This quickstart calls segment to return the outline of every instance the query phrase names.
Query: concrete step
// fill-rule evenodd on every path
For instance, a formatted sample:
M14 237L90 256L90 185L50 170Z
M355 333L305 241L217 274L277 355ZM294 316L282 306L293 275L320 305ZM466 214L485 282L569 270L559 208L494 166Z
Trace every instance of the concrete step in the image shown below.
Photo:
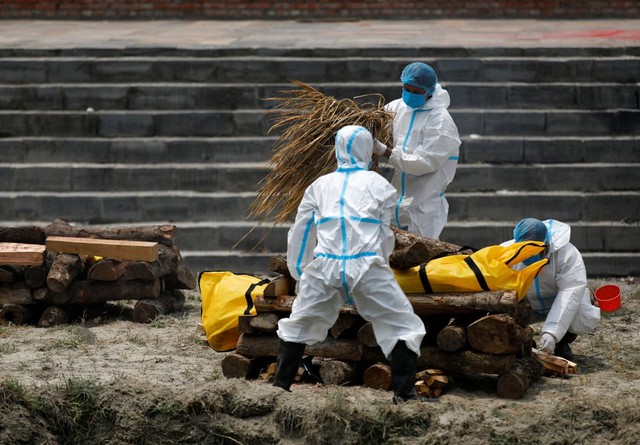
M93 164L87 163L29 164L0 164L0 188L7 191L52 192L127 192L184 191L253 192L258 190L261 182L270 171L269 165L263 163L253 163L137 164ZM632 164L599 163L595 164L515 164L511 165L471 164L460 164L455 179L449 187L447 192L518 191L567 191L598 192L640 190L640 163ZM384 167L383 176L390 177L392 172Z
M281 92L291 88L291 84L252 84L248 85L224 83L155 83L50 84L0 85L0 110L86 110L90 108L97 110L170 110L271 108L278 103L267 98L282 97ZM451 109L470 108L477 107L507 109L585 109L602 110L618 108L638 108L639 83L491 83L443 81L443 87L448 90L452 98ZM380 94L386 104L400 96L400 85L396 82L315 83L311 85L327 95L340 99L369 95L366 100L378 104L380 99L376 94Z
M640 56L618 56L612 53L596 57L575 57L576 53L566 57L544 56L518 57L506 56L450 57L438 55L437 51L421 55L416 53L402 57L400 49L390 49L387 56L376 55L346 56L333 52L323 55L300 56L250 55L245 50L244 55L213 57L166 56L154 55L151 48L145 56L117 57L104 56L97 52L75 57L56 56L50 57L27 56L15 57L1 54L0 83L120 82L124 83L156 81L161 82L205 82L252 83L259 79L261 83L281 82L285 79L296 79L308 82L360 82L364 80L375 82L390 82L398 79L403 68L409 63L419 60L431 64L443 81L526 82L638 82L637 74L640 70Z
M13 111L1 110L0 115L0 138L27 136L97 137L111 138L115 137L188 136L199 137L250 136L267 135L275 116L261 110L133 111L109 111L87 112L61 111ZM592 111L584 110L497 110L468 109L450 111L461 135L530 136L595 136L640 135L640 109L619 109Z
M287 224L275 226L266 223L260 226L248 221L214 223L210 222L194 223L184 222L178 223L177 242L181 249L191 250L267 253L286 252L287 232L291 225ZM582 252L629 252L640 251L640 223L630 224L621 222L601 221L587 222L575 221L571 223L571 242ZM486 246L498 244L513 237L512 232L517 220L512 221L478 221L474 222L448 221L439 239L449 242L478 249Z
M8 47L0 48L0 57L15 58L49 58L53 57L90 58L176 57L181 58L280 57L313 59L318 58L372 58L401 57L410 60L422 60L456 58L502 58L506 57L531 58L587 58L636 57L640 56L640 47L636 46L546 46L542 47L520 46L496 47L492 46L472 47L455 46L451 47L433 46L429 45L423 47L414 45L403 47L393 46L321 47L279 47L246 46L230 47L141 46L131 46L127 45L106 47L102 46L92 47L87 45L63 48L42 48Z
M264 162L270 158L276 136L262 136L196 137L174 137L102 138L96 137L74 138L62 137L25 137L0 139L0 162L7 163L79 162L94 163L146 163L150 164L163 163L230 162Z
M248 273L260 276L275 276L268 268L269 259L274 255L270 253L239 253L223 251L181 251L186 265L198 275L204 271L230 271L236 273ZM582 254L587 272L588 278L605 277L623 277L640 275L640 253L634 252L595 252Z
M469 163L523 163L527 164L538 163L595 163L599 162L622 163L635 163L640 162L640 137L626 136L566 137L559 136L545 137L489 136L475 136L473 137L464 137L460 150L460 162Z
M62 137L21 137L0 139L0 163L61 163L70 162L93 163L145 163L149 164L166 163L229 162L264 162L270 158L276 136L181 137L100 138L96 137L74 138ZM568 136L564 137L526 136L475 136L463 136L460 151L460 163L523 163L527 164L576 163L640 163L640 136Z
M130 223L163 220L175 223L212 221L219 222L243 221L249 217L247 211L255 198L255 192L200 192L186 191L126 192L11 192L1 191L0 196L0 220L11 221L49 220L60 218L87 224ZM636 190L609 192L573 192L569 191L547 192L509 191L462 193L446 193L450 206L449 221L481 222L498 221L518 221L526 215L544 220L549 217L568 222L618 221L633 224L640 220L640 193Z

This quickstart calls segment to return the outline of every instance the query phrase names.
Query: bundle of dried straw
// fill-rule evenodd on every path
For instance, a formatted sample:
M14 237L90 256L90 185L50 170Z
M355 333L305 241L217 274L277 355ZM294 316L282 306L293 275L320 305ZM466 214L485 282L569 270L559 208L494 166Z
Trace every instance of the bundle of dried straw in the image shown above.
M390 141L392 116L383 109L384 99L380 94L371 94L378 99L376 104L362 100L369 96L360 96L349 99L338 100L324 94L305 83L298 81L293 81L294 88L279 92L284 96L266 99L279 102L270 112L278 115L269 131L282 130L274 146L270 161L271 171L262 181L256 198L250 208L250 215L259 219L261 224L271 219L275 225L286 222L293 218L306 189L314 180L323 175L333 171L337 168L334 150L335 136L338 130L347 125L359 125L368 129L376 139L386 143Z

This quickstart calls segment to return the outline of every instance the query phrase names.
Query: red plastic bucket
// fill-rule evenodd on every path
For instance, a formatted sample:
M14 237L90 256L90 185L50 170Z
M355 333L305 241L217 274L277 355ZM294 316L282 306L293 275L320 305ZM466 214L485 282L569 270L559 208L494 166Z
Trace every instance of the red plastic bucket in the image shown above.
M607 312L611 312L616 310L621 307L620 288L615 285L605 285L600 287L596 290L594 294L599 306L602 311Z

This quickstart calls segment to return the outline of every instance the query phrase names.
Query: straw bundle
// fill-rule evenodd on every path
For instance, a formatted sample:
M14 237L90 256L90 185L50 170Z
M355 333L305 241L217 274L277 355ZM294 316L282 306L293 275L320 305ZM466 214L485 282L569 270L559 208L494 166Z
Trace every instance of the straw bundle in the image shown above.
M378 104L361 101L364 96L339 100L324 94L301 81L293 81L294 89L279 91L284 96L266 99L279 102L270 112L278 115L269 131L283 130L274 145L272 157L269 162L272 169L262 182L256 198L250 208L250 214L263 222L272 218L275 224L283 223L293 218L306 189L316 178L336 170L337 164L334 150L335 136L338 130L347 125L359 125L368 129L374 137L387 144L391 139L391 131L392 115L384 110L384 98L377 93Z

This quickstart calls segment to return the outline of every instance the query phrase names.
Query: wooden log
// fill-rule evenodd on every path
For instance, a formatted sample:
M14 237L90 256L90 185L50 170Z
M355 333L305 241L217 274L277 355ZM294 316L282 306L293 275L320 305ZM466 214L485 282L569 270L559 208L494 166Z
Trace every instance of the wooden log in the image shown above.
M197 278L194 273L183 264L179 264L175 271L173 271L164 277L165 287L168 289L180 289L191 290L196 289L197 285Z
M305 354L314 356L337 359L337 360L358 361L362 358L363 348L361 344L355 339L333 339L329 337L323 341L306 347ZM236 348L237 353L250 357L276 357L279 349L279 338L275 336L260 334L244 334L244 333L240 335Z
M247 315L243 314L238 316L238 330L240 333L253 334L257 333L255 329L251 326L250 321L257 316L255 315Z
M272 297L290 294L290 280L287 276L282 276L276 278L269 283L265 288L263 292L264 297Z
M158 248L159 244L155 242L120 240L79 238L70 237L48 236L46 240L46 248L51 251L65 253L72 253L80 255L98 256L108 258L125 260L148 261L156 261L158 257Z
M16 281L16 276L12 271L7 268L10 266L0 266L0 283L12 283Z
M533 355L518 359L510 371L499 376L497 382L497 393L499 397L510 399L520 399L524 396L530 385L541 377L544 369L541 362Z
M518 307L522 302L517 301L517 295L515 291L502 291L456 293L414 294L408 294L407 297L412 305L415 313L421 316L442 314L456 317L460 314L471 314L479 312L492 313L503 313L512 314L516 313Z
M477 320L469 325L467 331L468 342L472 348L478 351L491 354L504 354L523 353L523 349L531 349L530 341L532 336L528 328L524 328L518 325L512 316L505 314L491 314Z
M286 277L292 278L290 273L288 269L286 257L279 255L270 258L268 265L269 269L270 270Z
M44 244L45 236L43 229L37 226L29 226L0 227L0 242L5 242L27 244Z
M71 311L67 308L59 306L47 306L44 310L38 321L37 326L40 327L50 327L55 326L66 323L70 320L71 316Z
M9 324L18 325L25 325L31 323L36 314L36 307L33 305L9 304L0 308L0 325L5 325Z
M390 390L392 385L391 380L391 369L389 365L381 363L377 363L370 366L363 372L363 386L375 389Z
M0 265L43 265L46 247L41 244L34 244L16 243L0 242Z
M344 385L352 381L355 375L354 365L341 360L325 360L321 362L319 373L323 383L327 385Z
M141 299L135 303L132 316L133 321L140 323L150 323L159 316L180 310L183 306L185 301L185 295L179 290L163 290L158 298Z
M62 253L54 255L52 263L47 276L46 283L48 288L53 292L63 292L71 283L85 268L85 260L78 255Z
M378 345L373 329L371 322L367 322L358 330L357 335L358 340L364 345L368 347L374 347L378 346Z
M395 237L395 242L394 251L390 257L390 264L392 268L400 269L404 269L418 265L439 257L458 254L463 254L468 255L474 252L472 249L464 248L458 245L418 235L392 226ZM421 244L422 246L417 249L410 256L401 256L407 253L414 244Z
M492 292L464 293L409 294L407 296L415 312L418 316L472 314L479 312L489 312L515 314L522 302L518 302L516 291L490 291ZM254 297L254 305L258 313L263 312L290 312L295 296L285 295L267 299L262 296ZM354 306L342 306L339 313L347 313L358 315L357 311Z
M224 357L221 362L221 367L223 375L227 378L236 378L245 379L249 377L252 372L253 366L256 360L236 353L232 353Z
M177 229L175 225L130 226L112 227L79 227L73 226L60 219L55 219L51 224L45 227L44 231L46 236L74 237L100 239L123 240L141 241L159 243L169 247L173 247Z
M29 266L25 268L24 279L27 284L30 288L35 289L40 288L46 285L49 268L47 265L43 264L44 265L33 266Z
M38 290L34 293L34 298L45 303L56 304L75 304L84 305L98 303L102 303L114 300L140 300L148 298L157 298L163 289L161 280L148 281L138 280L134 280L130 281L120 280L113 282L103 282L83 280L75 280L65 291L57 293L45 288L44 291Z
M403 248L395 249L389 257L390 264L393 269L399 269L399 270L411 268L429 261L429 251L426 245L422 242L417 242L409 246Z
M435 346L437 345L437 337L439 333L444 327L448 325L451 319L450 314L437 314L435 315L422 315L421 318L424 324L427 331L422 341L422 345Z
M516 359L515 355L502 355L498 356L479 353L469 350L464 350L453 352L449 352L443 351L436 347L427 346L421 348L421 354L418 358L418 369L434 368L438 368L452 374L505 374L511 369Z
M360 317L352 314L339 314L338 318L334 324L330 329L330 335L334 338L339 338L347 331L351 328L358 325L362 320Z
M96 281L116 281L122 277L125 269L130 263L129 261L122 261L109 259L98 261L91 265L87 273L88 279Z
M0 304L34 304L35 302L32 291L26 283L22 282L14 282L16 283L0 284Z
M467 342L466 327L455 320L453 320L450 324L441 329L437 336L436 342L438 347L444 351L453 352L465 348Z
M133 262L129 263L124 267L123 276L124 280L133 280L137 279L146 280L152 280L162 278L177 270L179 263L179 256L174 250L162 245L158 245L158 257L156 261L150 262Z
M278 328L278 324L279 318L276 314L272 313L261 313L263 314L258 314L250 319L250 326L253 328L254 332L261 332L269 334L275 334Z

